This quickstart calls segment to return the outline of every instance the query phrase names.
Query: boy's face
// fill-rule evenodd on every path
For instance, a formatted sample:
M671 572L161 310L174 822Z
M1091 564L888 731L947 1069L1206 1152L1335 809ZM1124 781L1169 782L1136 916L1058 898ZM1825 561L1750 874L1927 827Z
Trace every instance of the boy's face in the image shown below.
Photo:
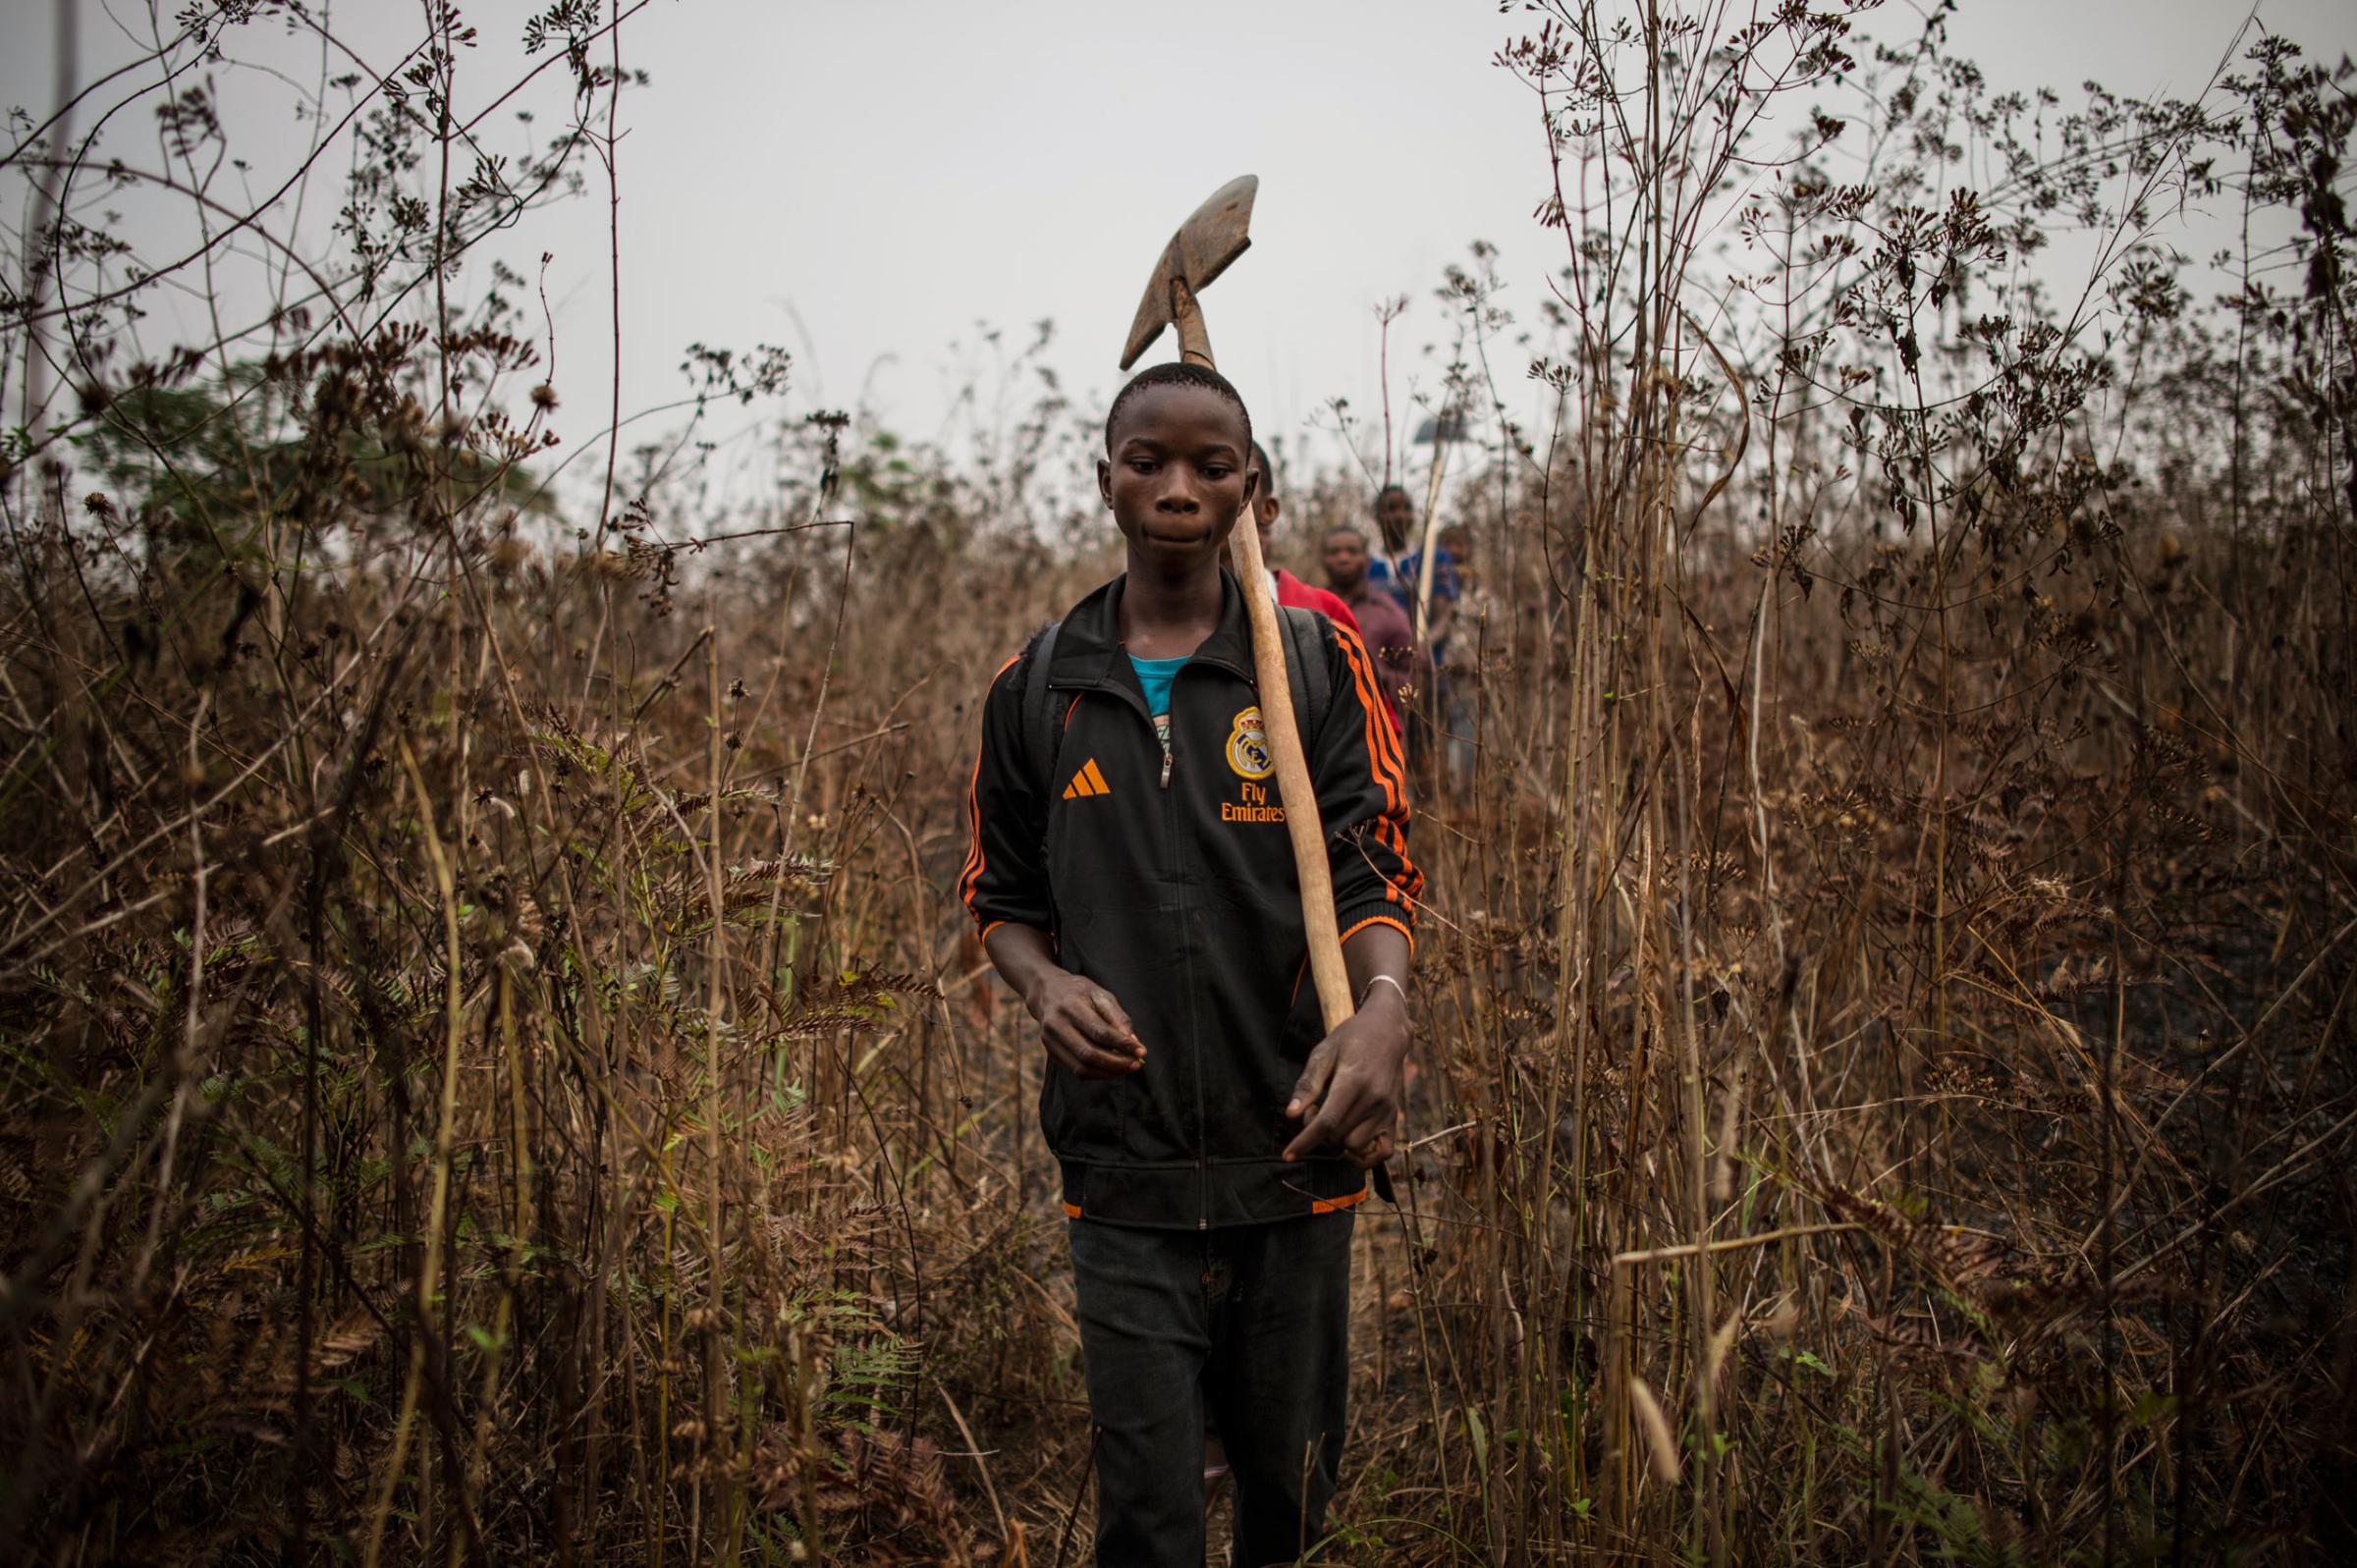
M1399 549L1407 542L1414 519L1414 506L1405 492L1396 488L1385 491L1377 501L1376 518L1383 537L1391 549Z
M1363 538L1355 532L1338 529L1327 536L1322 547L1321 560L1331 590L1345 596L1354 591L1364 582L1368 564L1367 551Z
M1183 571L1216 560L1223 543L1252 495L1245 425L1239 409L1219 395L1200 386L1169 385L1148 388L1126 403L1112 433L1112 454L1097 464L1101 497L1113 511L1134 560Z

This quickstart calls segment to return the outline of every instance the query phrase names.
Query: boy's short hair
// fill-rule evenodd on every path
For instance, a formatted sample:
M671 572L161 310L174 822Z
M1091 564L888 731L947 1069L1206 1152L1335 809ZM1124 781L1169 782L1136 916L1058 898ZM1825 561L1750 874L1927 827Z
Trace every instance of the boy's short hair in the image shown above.
M1243 420L1247 446L1253 446L1250 414L1241 397L1230 381L1214 369L1183 360L1156 364L1140 372L1125 384L1115 397L1107 414L1104 437L1107 454L1111 455L1113 430L1123 409L1134 396L1158 386L1191 386L1212 392L1233 406Z
M1321 540L1329 540L1337 534L1346 534L1356 539L1364 546L1367 542L1367 536L1363 529L1347 522L1337 524L1327 528L1321 536Z
M1404 485L1396 482L1383 485L1374 493L1373 504L1379 507L1384 497L1393 493L1397 493L1408 498L1412 503L1412 497Z

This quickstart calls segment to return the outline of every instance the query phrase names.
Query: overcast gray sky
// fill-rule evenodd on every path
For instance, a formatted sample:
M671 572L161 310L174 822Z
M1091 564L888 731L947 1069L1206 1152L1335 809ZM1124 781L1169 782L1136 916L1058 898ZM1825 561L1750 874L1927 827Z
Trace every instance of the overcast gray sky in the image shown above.
M1509 307L1528 317L1562 243L1530 218L1547 181L1534 101L1492 58L1527 22L1492 0L1198 0L1187 6L1089 0L657 0L625 30L624 64L652 74L652 89L624 97L622 315L626 410L678 397L683 346L783 344L796 358L791 409L868 404L885 422L920 439L939 433L988 322L1017 344L1042 317L1059 327L1049 360L1082 408L1099 407L1118 384L1117 351L1159 245L1198 200L1237 172L1261 176L1253 250L1205 297L1216 351L1254 403L1257 421L1319 461L1341 455L1303 426L1333 395L1368 410L1378 403L1376 299L1405 293L1412 308L1394 333L1394 398L1404 398L1422 346L1446 328L1431 290L1474 238L1497 244ZM2191 92L2206 80L2249 7L2216 0L1964 0L1950 36L2000 86L2074 88L2091 77L2123 93ZM606 214L602 191L536 219L504 253L525 265L547 250L567 437L585 440L602 421L609 357ZM51 0L1 0L0 104L46 110ZM286 86L248 70L220 79L236 147L264 168L295 148ZM413 0L315 4L369 60L389 65L422 30ZM2357 45L2357 10L2336 0L2266 0L2261 19L2328 60ZM117 64L149 26L147 0L82 0L84 78ZM523 21L546 0L464 5L485 39L472 90L483 97L508 84ZM240 35L236 52L309 78L318 46L261 22ZM152 117L143 106L101 150L153 150ZM1921 26L1915 6L1892 3L1872 26L1893 37ZM544 122L564 108L561 90L538 104Z

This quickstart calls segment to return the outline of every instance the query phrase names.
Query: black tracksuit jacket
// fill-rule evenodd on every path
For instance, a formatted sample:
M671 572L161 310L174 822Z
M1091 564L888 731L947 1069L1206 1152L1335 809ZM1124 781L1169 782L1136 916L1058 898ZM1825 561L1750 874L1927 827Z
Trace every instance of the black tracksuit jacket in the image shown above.
M1022 716L1025 657L1004 665L988 690L970 802L972 838L959 892L983 932L1010 920L1050 933L1064 967L1103 985L1126 1010L1148 1052L1143 1069L1109 1081L1081 1081L1050 1061L1039 1104L1043 1131L1062 1164L1068 1215L1148 1227L1204 1228L1286 1218L1351 1206L1367 1194L1365 1175L1338 1154L1288 1164L1280 1157L1299 1126L1283 1109L1323 1026L1307 956L1294 865L1257 706L1245 608L1237 581L1224 571L1221 622L1173 681L1169 768L1118 629L1123 577L1099 589L1065 616L1047 677L1060 736L1053 759L1028 758ZM1318 619L1331 694L1318 734L1303 737L1327 838L1339 923L1344 937L1376 920L1411 933L1422 878L1406 854L1407 806L1402 757L1380 695L1378 669L1357 636Z

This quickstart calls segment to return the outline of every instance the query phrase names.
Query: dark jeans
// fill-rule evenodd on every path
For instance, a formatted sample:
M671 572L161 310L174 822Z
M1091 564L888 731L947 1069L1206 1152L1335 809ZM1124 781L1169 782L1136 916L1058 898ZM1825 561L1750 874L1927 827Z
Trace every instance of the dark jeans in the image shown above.
M1225 1445L1235 1487L1233 1564L1245 1568L1291 1562L1323 1537L1342 1448L1347 1377L1347 1297L1352 1215L1346 1212L1208 1231L1154 1230L1080 1219L1069 1223L1087 1384L1095 1424L1099 1507L1096 1560L1101 1568L1201 1568L1205 1551L1201 1464L1207 1410Z

